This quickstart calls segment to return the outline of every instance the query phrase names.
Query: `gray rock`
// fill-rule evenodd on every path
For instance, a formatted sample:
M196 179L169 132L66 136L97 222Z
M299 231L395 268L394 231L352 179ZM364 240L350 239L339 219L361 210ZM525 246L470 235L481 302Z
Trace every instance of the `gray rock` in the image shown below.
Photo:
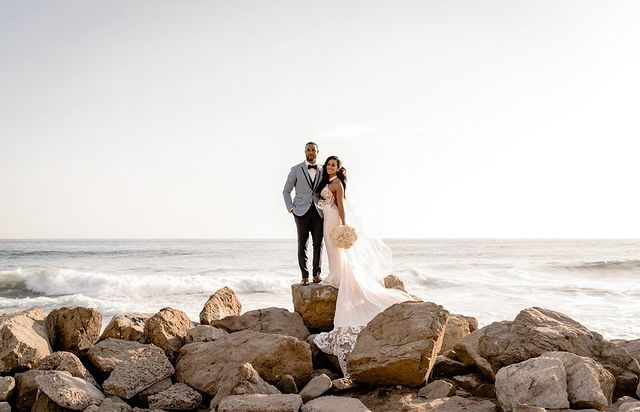
M15 385L15 379L9 375L5 377L0 377L0 402L6 401L12 397L14 391Z
M332 387L332 381L326 374L321 374L311 379L307 384L302 390L300 394L304 403L308 402L321 396L326 392Z
M50 399L57 404L67 409L78 410L83 410L92 404L99 405L104 398L104 394L92 384L80 378L74 377L69 373L64 371L49 371L36 377L35 379L39 389Z
M88 351L88 357L92 364L96 366L98 370L104 373L109 373L119 364L123 362L127 362L139 355L152 345L148 344L140 344L142 343L118 339L109 338L99 342Z
M4 402L0 402L0 412L11 412L11 408L10 403L2 401Z
M37 369L44 370L53 370L69 372L72 376L83 379L95 386L98 386L95 380L88 370L84 366L78 357L74 353L63 351L58 351L48 356L38 363Z
M516 412L547 412L547 409L540 407L532 406L524 404L517 404L514 409L513 411Z
M169 388L173 385L172 380L169 376L168 378L162 380L143 390L134 396L134 399L146 402L149 396L159 393Z
M45 316L43 311L39 308L35 308L12 314L0 315L0 372L9 372L24 368L32 368L42 359L52 353L52 351L45 326Z
M222 319L212 321L211 325L225 330L228 332L236 332L244 330L251 330L266 333L272 333L292 336L303 341L309 336L309 332L302 318L298 313L292 312L282 308L270 307L271 308L259 309L250 311L238 316L228 316Z
M31 412L68 412L73 411L57 404L47 396L44 392L38 391L36 399L31 409Z
M100 341L110 338L132 341L136 341L142 343L147 343L144 334L144 327L145 323L154 313L127 313L125 314L120 314L113 317L99 338Z
M190 410L196 408L202 400L202 395L185 384L181 383L176 383L175 385L157 394L148 397L149 407L165 410Z
M428 384L424 387L419 390L418 396L429 399L433 399L449 397L454 395L456 391L455 386L450 383L443 380L437 380Z
M100 311L94 308L76 307L63 307L61 308L52 310L46 318L46 326L50 342L53 349L57 351L67 351L73 353L78 356L84 355L89 348L95 344L100 334L102 319L102 315Z
M162 380L173 375L174 369L162 350L152 345L151 345L130 360L117 364L109 377L103 384L103 388L106 393L118 396L124 399L129 399L136 394Z
M330 396L324 396L311 401L302 406L301 412L343 412L347 411L352 412L371 412L359 399L346 397Z
M492 400L486 400L470 397L471 398L466 398L458 396L452 396L454 397L425 400L424 402L413 402L416 411L443 412L458 412L462 411L485 412L498 412L498 407Z
M98 408L96 408L94 412L131 412L132 409L130 405L129 405L121 399L112 395L111 397L105 398Z
M298 412L303 401L299 395L291 394L275 394L271 395L253 394L247 395L233 395L225 397L220 403L216 412Z
M196 342L206 342L213 341L220 337L224 336L229 333L225 330L208 325L199 325L195 327L188 330L185 340L185 344Z

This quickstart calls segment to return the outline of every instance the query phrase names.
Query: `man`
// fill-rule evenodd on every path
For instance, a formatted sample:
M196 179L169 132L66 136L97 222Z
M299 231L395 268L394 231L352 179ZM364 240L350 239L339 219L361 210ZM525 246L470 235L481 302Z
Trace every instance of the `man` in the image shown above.
M322 210L316 206L318 199L315 192L322 178L322 166L315 163L319 152L317 143L309 142L305 145L305 161L292 167L287 178L283 191L283 196L287 210L293 214L297 229L298 251L298 261L302 276L302 285L309 285L309 273L307 265L307 246L310 233L311 234L313 249L313 282L318 284L321 280L321 258L323 235L323 219ZM292 202L291 194L295 187L295 197Z

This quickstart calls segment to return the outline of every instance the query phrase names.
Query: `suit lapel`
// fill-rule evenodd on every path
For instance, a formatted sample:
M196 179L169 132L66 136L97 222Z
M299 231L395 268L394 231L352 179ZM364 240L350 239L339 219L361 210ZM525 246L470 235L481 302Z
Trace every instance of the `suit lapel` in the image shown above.
M313 189L313 185L312 184L311 179L306 166L306 162L303 162L300 166L302 170L303 175L304 175L307 182L312 189Z
M323 169L321 165L318 165L318 167L314 183L313 188L314 192L316 190L319 185L321 180L322 180L322 171Z

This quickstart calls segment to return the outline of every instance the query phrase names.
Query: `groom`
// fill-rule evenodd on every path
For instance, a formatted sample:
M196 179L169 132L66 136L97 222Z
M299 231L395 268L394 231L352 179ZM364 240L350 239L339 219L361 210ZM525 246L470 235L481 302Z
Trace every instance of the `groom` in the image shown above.
M309 285L309 272L307 266L307 246L310 233L313 245L313 283L320 283L322 242L323 238L323 219L322 210L316 207L317 196L315 192L322 178L322 166L315 163L319 152L317 143L310 142L305 145L305 161L292 167L287 178L283 191L283 196L287 210L293 214L297 229L298 251L298 260L302 275L302 285ZM291 193L295 187L295 197L292 202Z

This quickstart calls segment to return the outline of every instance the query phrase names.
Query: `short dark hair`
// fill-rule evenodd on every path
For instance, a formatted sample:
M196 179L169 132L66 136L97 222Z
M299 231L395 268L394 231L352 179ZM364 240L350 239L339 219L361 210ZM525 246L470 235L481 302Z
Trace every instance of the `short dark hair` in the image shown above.
M307 142L305 145L305 149L307 145L313 144L316 148L317 151L319 148L318 144L312 141Z

